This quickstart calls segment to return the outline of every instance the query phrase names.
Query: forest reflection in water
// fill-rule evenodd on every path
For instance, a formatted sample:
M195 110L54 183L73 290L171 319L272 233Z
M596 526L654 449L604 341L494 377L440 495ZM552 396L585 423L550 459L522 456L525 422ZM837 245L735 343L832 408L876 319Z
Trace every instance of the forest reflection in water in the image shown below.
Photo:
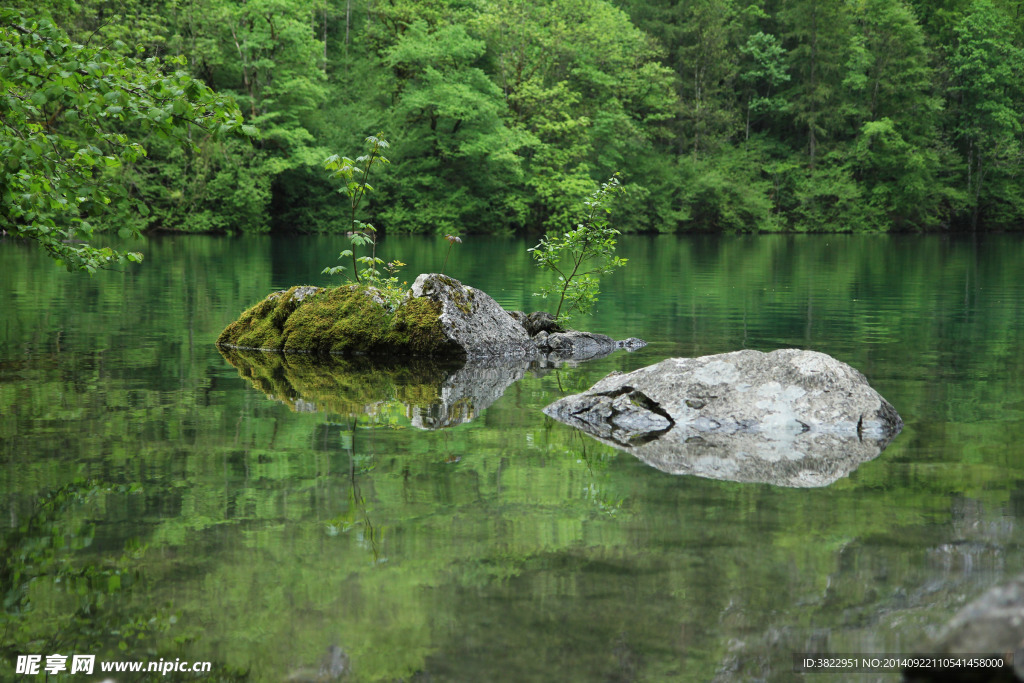
M211 342L240 311L275 289L308 281L338 245L325 236L301 240L192 238L153 239L142 268L73 280L54 275L51 263L16 245L0 244L0 495L4 501L2 658L85 648L111 659L177 658L215 662L215 678L278 681L317 670L340 647L352 680L632 680L792 678L792 652L914 652L965 602L1014 574L1021 565L1024 464L1023 242L1013 235L978 238L834 236L769 238L629 238L620 249L631 265L606 282L598 312L574 325L618 338L637 336L652 342L643 350L540 373L525 370L494 399L434 403L448 380L447 369L318 373L294 368L252 368L244 381ZM585 389L612 370L627 371L671 357L781 347L814 348L857 367L900 412L907 428L883 453L827 487L806 490L667 475L542 415L553 399ZM539 282L521 241L466 240L451 274L495 296L507 309L532 310ZM437 269L445 247L430 240L387 238L380 246L415 272ZM416 429L417 416L450 429ZM374 406L357 425L345 417Z

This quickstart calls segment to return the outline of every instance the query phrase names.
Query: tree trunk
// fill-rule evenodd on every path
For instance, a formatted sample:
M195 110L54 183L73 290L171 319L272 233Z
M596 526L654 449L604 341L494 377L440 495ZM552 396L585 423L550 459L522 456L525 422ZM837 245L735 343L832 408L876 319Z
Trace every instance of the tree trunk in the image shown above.
M971 224L971 230L976 233L979 221L980 211L980 198L982 187L983 175L984 171L983 166L983 155L979 152L977 156L977 169L975 175L975 188Z
M817 8L812 9L812 18L811 29L812 33L810 75L810 85L811 91L809 125L809 151L810 161L809 165L811 170L815 169L816 147L816 137L814 128L816 117L817 98L816 85L816 66L818 33L817 32Z
M250 109L252 118L256 118L257 114L256 112L254 91L252 83L249 76L249 70L247 61L242 46L239 42L237 33L233 24L231 24L230 28L233 39L240 58L242 68L243 82L250 99Z

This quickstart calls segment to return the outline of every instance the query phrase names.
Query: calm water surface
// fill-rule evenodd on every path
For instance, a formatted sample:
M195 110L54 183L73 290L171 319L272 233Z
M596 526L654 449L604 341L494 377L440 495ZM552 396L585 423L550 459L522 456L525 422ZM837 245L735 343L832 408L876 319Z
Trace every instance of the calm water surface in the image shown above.
M1016 235L972 238L867 236L762 237L633 237L620 246L630 265L605 282L598 311L575 325L617 337L639 336L651 342L644 350L556 370L529 370L486 409L464 404L446 429L420 430L421 415L442 390L443 370L339 363L328 368L268 365L248 380L218 352L212 341L239 312L278 287L328 283L319 273L342 247L342 239L165 237L143 243L144 265L91 278L70 276L24 245L0 241L0 592L5 602L0 624L1 680L9 677L16 654L98 654L100 659L209 660L219 680L313 680L334 645L342 649L356 681L544 681L791 680L793 653L919 653L957 608L1024 567L1024 239ZM669 357L797 346L826 352L858 368L901 413L907 428L880 456L824 489L796 489L665 474L545 417L539 410L557 397L587 387L612 370L630 370ZM521 241L472 237L453 251L447 271L515 310L545 307L529 293L544 284ZM389 238L380 245L383 257L407 262L407 278L438 268L449 245L440 239ZM859 674L858 680L893 680L894 676Z

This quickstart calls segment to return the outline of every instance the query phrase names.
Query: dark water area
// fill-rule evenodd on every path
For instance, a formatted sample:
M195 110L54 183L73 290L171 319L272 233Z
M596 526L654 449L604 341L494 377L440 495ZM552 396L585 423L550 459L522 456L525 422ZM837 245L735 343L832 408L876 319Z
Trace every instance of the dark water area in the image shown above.
M920 653L958 608L1024 567L1024 238L1012 236L843 236L629 237L619 247L628 267L603 281L598 311L573 321L578 328L650 341L642 351L554 369L525 368L488 404L451 401L444 420L423 418L446 389L447 369L360 364L268 366L245 378L212 343L223 327L270 291L296 284L329 284L320 272L344 246L340 237L158 237L139 244L147 260L126 271L71 277L28 246L0 241L0 596L1 679L7 679L17 654L96 654L98 659L209 660L219 680L318 680L321 663L343 650L346 681L543 681L792 680L794 653ZM670 357L789 347L823 351L859 369L898 410L907 426L883 453L827 487L800 489L666 474L542 415L541 408L562 395L584 389L612 370L628 371ZM511 310L554 308L530 294L547 281L530 261L525 240L471 237L454 249L445 272L485 291ZM379 256L405 261L404 277L439 269L449 246L442 238L383 239ZM897 680L895 674L858 674L858 680Z

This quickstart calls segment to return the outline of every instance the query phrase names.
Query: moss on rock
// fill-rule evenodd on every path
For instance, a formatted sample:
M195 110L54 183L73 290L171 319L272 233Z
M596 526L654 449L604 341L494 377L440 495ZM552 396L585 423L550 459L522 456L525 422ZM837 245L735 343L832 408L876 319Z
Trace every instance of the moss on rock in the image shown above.
M440 321L441 305L427 299L410 297L393 312L388 310L374 289L355 284L328 289L297 287L272 294L244 312L222 332L217 341L219 345L235 348L326 354L423 355L439 356L465 356L464 351L444 334Z

